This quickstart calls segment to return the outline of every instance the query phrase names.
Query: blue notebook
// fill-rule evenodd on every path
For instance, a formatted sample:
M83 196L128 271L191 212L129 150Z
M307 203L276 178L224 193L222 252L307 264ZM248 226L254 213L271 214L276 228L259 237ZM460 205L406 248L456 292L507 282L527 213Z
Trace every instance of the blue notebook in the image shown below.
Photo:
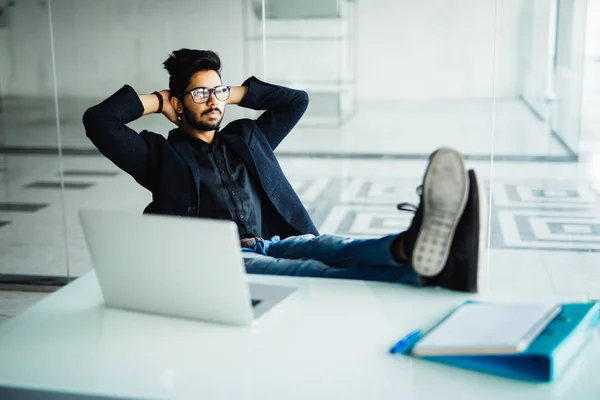
M439 330L440 325L451 321L451 317L462 307L475 304L493 306L493 304L468 302L460 306L426 333L416 331L403 338L390 349L390 353L399 353L423 359L515 379L542 382L550 382L562 374L584 345L590 338L600 318L600 305L596 303L573 303L559 305L558 310L550 307L537 313L531 310L523 315L531 319L531 328L521 341L509 340L502 345L506 352L499 351L497 347L491 346L488 353L458 346L458 352L452 352L442 348L436 353L440 340L435 343L431 340L433 335L428 338L429 333L450 332L447 343L455 343L451 330ZM498 334L494 331L489 331L490 345L498 342ZM483 319L477 326L485 327L486 323ZM421 340L427 346L418 346ZM511 332L507 332L506 337L510 337ZM470 332L465 328L466 335Z

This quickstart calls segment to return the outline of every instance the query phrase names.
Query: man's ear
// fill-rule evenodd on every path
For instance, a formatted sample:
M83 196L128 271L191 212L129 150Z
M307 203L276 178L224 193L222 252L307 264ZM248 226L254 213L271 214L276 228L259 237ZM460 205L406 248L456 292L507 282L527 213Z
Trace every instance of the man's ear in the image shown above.
M181 115L183 112L183 106L181 101L176 97L174 96L170 98L171 103L173 107L173 108L178 115Z

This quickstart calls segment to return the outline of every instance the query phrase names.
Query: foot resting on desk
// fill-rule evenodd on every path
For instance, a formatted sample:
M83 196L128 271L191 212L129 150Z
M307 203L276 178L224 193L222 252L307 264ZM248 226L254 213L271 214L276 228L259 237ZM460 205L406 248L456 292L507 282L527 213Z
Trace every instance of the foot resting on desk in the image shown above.
M474 170L465 171L462 156L454 149L442 148L432 154L420 190L421 200L419 206L414 208L415 215L408 230L400 235L392 250L397 260L410 262L414 270L419 275L422 286L438 286L457 291L477 292L482 290L486 281L486 242L487 210L482 186ZM409 203L398 204L399 210L409 210Z

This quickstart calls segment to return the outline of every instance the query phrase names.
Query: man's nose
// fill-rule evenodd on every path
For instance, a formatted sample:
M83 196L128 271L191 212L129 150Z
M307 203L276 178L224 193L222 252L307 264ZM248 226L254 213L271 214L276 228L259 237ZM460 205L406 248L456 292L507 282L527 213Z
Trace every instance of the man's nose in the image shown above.
M211 106L217 105L219 101L216 97L214 93L215 92L211 92L209 96L209 98L207 102L207 105L213 107Z

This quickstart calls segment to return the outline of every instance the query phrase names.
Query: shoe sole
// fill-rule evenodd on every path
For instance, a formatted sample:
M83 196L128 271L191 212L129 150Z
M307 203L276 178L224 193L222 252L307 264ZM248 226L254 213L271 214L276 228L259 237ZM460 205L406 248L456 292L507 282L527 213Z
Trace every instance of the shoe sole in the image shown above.
M466 205L468 197L468 178L461 155L455 150L443 147L433 154L428 165L423 182L423 221L416 240L413 252L412 263L413 269L420 275L427 277L432 277L439 274L443 269L446 263L452 243L455 231Z

